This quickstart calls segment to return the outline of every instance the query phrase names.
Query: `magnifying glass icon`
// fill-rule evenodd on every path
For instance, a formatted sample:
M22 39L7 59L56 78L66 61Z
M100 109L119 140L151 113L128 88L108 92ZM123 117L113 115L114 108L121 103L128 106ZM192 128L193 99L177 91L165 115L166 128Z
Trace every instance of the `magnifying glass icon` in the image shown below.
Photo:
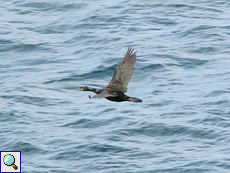
M3 160L4 164L8 166L12 166L16 171L18 168L15 164L15 159L13 155L9 154L8 154L4 156Z

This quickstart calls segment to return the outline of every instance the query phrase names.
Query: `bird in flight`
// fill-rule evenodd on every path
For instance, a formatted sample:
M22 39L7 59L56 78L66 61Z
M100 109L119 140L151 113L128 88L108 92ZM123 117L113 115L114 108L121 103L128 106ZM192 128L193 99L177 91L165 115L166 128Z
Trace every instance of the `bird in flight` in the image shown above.
M133 74L134 66L134 65L136 61L136 53L133 48L128 48L127 52L120 64L119 64L115 70L113 77L109 84L105 87L101 89L96 89L91 87L85 86L79 88L75 88L84 91L91 91L97 94L92 97L90 95L89 98L105 98L111 101L119 102L126 101L138 102L142 102L142 100L138 98L132 97L130 97L124 94L127 90L127 86Z

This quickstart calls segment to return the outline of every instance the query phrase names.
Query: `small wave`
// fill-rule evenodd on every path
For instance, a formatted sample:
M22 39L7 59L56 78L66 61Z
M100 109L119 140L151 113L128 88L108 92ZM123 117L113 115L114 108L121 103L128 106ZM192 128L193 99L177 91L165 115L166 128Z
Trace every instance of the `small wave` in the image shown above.
M189 136L193 138L200 138L205 139L203 138L210 139L214 139L219 136L216 134L211 130L197 129L189 127L181 126L177 125L171 126L169 126L165 124L148 124L150 125L145 125L141 127L133 129L122 129L114 131L113 134L124 136L136 136L141 135L153 137L160 136L172 136L177 135L175 136L182 135Z

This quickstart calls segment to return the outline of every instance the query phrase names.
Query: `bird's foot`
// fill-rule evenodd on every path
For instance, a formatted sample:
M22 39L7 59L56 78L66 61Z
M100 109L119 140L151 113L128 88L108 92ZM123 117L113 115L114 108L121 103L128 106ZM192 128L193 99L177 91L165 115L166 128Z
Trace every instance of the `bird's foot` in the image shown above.
M91 100L92 97L89 95L88 96Z

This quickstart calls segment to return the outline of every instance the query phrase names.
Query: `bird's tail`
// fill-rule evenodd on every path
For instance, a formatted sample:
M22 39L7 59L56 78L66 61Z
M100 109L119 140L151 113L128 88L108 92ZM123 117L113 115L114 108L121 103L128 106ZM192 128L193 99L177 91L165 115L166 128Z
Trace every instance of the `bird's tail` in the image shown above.
M129 97L128 101L137 102L142 102L142 100L138 98L133 97Z

